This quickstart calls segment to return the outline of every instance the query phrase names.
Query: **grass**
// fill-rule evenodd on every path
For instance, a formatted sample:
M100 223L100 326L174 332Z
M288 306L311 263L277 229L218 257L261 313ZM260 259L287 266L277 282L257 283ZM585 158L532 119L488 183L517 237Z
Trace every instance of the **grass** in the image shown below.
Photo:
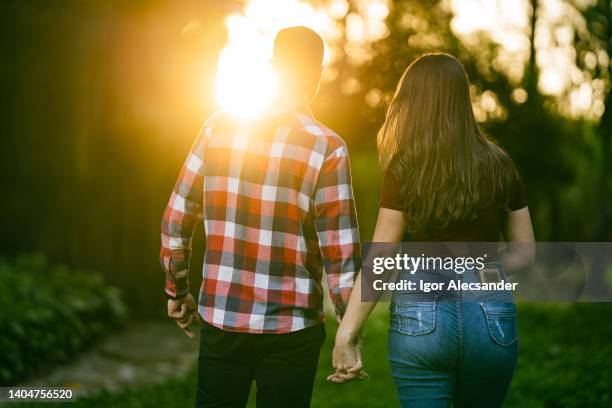
M597 407L612 406L612 325L609 320L612 315L612 304L537 305L531 304L521 304L519 310L520 349L518 367L505 407L547 408L552 407ZM313 408L358 407L388 407L399 406L387 361L387 314L384 305L380 306L368 321L366 329L366 344L364 348L364 361L371 378L364 382L339 385L330 383L325 380L326 375L331 372L331 353L336 324L329 319L328 328L328 338L322 351L312 404ZM195 387L195 369L184 378L170 380L162 384L130 389L112 394L105 392L71 403L69 407L187 407L192 406ZM255 406L251 397L249 406Z

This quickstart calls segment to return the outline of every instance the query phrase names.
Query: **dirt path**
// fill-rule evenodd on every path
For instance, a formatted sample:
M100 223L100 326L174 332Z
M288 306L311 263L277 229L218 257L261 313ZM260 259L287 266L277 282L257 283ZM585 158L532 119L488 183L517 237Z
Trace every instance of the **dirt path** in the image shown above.
M66 386L78 388L80 395L103 389L114 390L127 385L151 384L161 382L173 375L179 376L184 374L196 363L199 340L189 338L180 331L174 322L168 321L154 321L152 322L137 322L129 325L122 331L110 337L93 350L80 355L72 363L59 367L47 375L28 382L22 386Z

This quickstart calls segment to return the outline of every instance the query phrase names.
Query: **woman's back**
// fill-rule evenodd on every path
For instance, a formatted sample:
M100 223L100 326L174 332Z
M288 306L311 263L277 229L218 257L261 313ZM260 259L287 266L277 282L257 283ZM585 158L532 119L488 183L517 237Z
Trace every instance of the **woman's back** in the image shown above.
M518 172L507 153L487 139L478 127L472 111L467 75L458 59L446 54L429 54L419 58L408 67L399 83L378 136L379 157L385 173L379 213L372 242L395 243L402 241L425 242L472 242L468 245L455 245L476 254L489 254L483 268L467 268L461 272L440 270L405 271L411 280L400 271L398 281L414 283L405 290L394 291L390 307L389 360L402 407L501 407L512 378L518 351L515 307L509 291L478 291L477 297L462 287L505 279L506 266L521 267L531 262L534 253L516 250L510 245L500 255L497 242L503 227L506 240L510 242L533 242L533 233L524 191ZM363 320L372 310L373 302L362 302L362 281L359 277L335 338L334 361L338 382L344 381L340 375L350 366L355 373L357 352L351 349ZM428 249L448 251L457 261L461 255L451 250L452 245L423 245ZM436 288L424 289L424 284L437 284Z
M508 212L524 208L527 204L526 194L521 180L517 178L514 191L510 196L507 204L504 203L504 198L499 194L481 205L475 212L473 216L465 219L452 221L448 225L441 227L430 225L417 232L407 233L404 241L423 242L497 242L502 231L504 218ZM401 193L403 182L390 169L385 172L381 198L380 207L400 211L404 211L404 201ZM482 197L489 197L491 193L487 183L480 183L479 187L480 191L478 195Z
M501 230L505 213L525 207L526 203L524 191L514 164L506 152L487 139L476 122L472 109L467 75L459 61L447 54L428 54L412 63L401 79L378 136L379 157L385 173L381 207L402 211L405 215L410 241L498 241Z

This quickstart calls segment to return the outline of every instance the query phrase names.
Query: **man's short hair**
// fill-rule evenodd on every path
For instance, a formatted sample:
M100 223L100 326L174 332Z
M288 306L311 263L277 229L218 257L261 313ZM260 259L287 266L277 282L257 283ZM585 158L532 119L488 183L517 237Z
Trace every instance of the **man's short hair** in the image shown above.
M284 65L288 65L305 66L309 68L320 68L323 62L324 48L324 44L322 39L315 31L303 26L296 26L283 29L278 32L275 38L273 56L274 60Z
M280 69L281 76L284 80L285 91L303 101L309 101L317 92L323 60L324 50L324 44L322 38L314 31L306 27L298 26L283 29L278 32L274 41L273 60L276 67Z

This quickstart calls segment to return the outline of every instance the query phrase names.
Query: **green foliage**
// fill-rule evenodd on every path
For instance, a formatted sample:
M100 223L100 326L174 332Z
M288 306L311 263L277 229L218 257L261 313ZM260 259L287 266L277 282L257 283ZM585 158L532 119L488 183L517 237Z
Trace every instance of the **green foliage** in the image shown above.
M356 63L347 58L338 58L333 67L338 73L334 80L323 84L314 109L320 118L346 138L353 157L357 148L364 153L368 152L374 165L376 131L383 122L386 109L401 76L410 62L425 52L445 51L457 56L465 67L472 86L474 106L481 94L493 95L500 109L478 115L483 130L509 152L516 164L526 186L530 210L537 239L541 241L570 241L609 240L612 232L604 220L609 211L609 163L610 137L602 138L607 133L604 120L612 109L607 109L600 126L589 120L562 116L560 108L561 99L541 94L537 86L539 73L535 58L537 49L532 41L530 60L524 61L523 76L512 77L508 75L508 64L499 63L503 50L486 31L472 34L469 41L462 39L452 29L452 12L444 0L404 0L390 3L390 12L386 21L389 34L371 45L371 59ZM599 78L608 90L610 74L598 67L590 71L584 67L584 58L593 60L596 50L604 61L608 61L605 50L610 25L609 2L599 1L583 10L587 30L577 29L576 40L577 62L587 78ZM527 92L527 100L519 103L510 96L517 87ZM357 193L360 183L370 184L369 174L364 178L354 169L354 185ZM350 80L357 81L360 85L354 93L343 92L343 84ZM379 188L362 197L375 203L378 198L373 195ZM365 217L359 212L360 220L373 223L367 211ZM358 197L357 205L363 207L372 206L358 202L364 198ZM606 106L610 105L610 91L608 95ZM368 99L370 93L379 96ZM529 6L524 12L531 14Z
M609 406L612 402L612 372L609 368L612 364L612 327L609 323L609 317L612 312L612 303L587 303L568 305L519 305L518 314L520 334L519 359L514 380L507 399L507 407L577 407L600 407Z
M504 407L555 407L576 408L609 406L611 402L612 367L612 327L609 323L609 317L612 313L612 304L537 305L533 304L520 304L518 310L520 344L519 359L516 373ZM366 323L366 340L363 353L365 367L371 378L365 381L339 385L327 382L325 378L332 371L331 358L334 337L337 324L330 318L327 325L328 333L326 342L322 350L314 389L312 408L381 407L399 406L387 358L387 340L388 314L381 304ZM192 370L185 378L170 380L163 384L127 389L115 394L104 392L77 400L71 407L115 407L119 408L146 407L184 407L193 405L196 385L196 371ZM252 387L249 407L254 407L255 387Z
M0 351L0 384L11 384L23 378L41 372L53 365L73 358L76 353L97 340L119 325L125 318L126 312L117 289L107 286L98 275L80 272L76 273L61 266L50 267L42 256L30 255L20 257L11 262L0 258Z

